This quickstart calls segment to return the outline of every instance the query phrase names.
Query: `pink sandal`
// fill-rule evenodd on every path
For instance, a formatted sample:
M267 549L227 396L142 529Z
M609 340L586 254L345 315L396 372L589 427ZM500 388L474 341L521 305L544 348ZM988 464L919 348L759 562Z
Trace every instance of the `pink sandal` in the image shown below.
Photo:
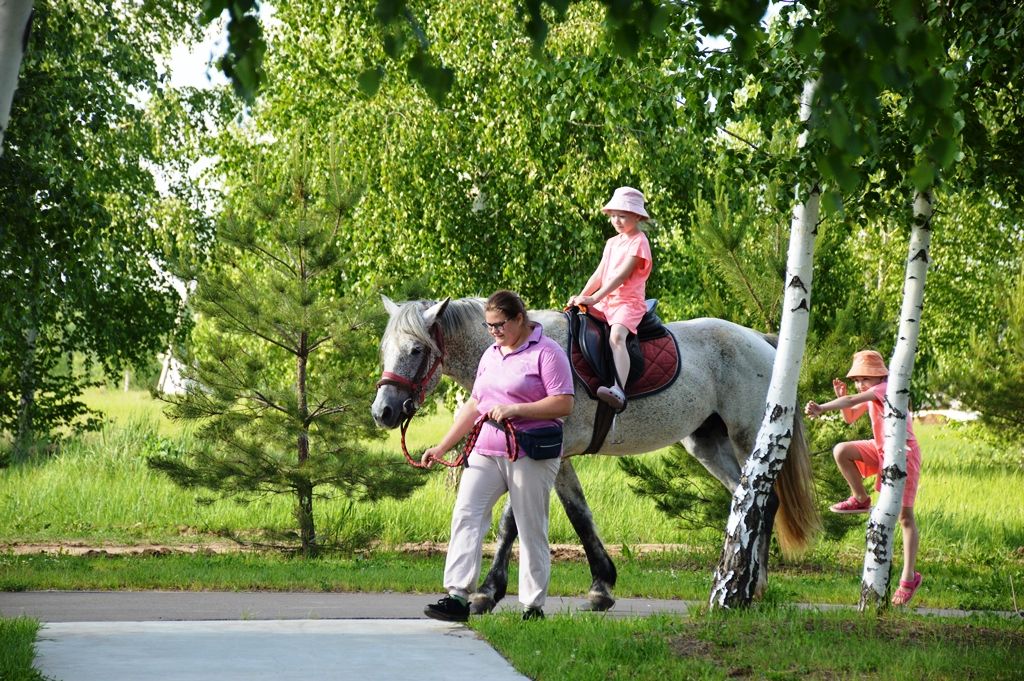
M920 572L915 572L913 581L900 580L899 587L892 598L892 604L896 606L902 606L908 604L916 593L922 582L923 578Z
M850 496L847 500L833 504L829 509L835 513L845 514L862 513L870 511L871 505L871 501L870 497L864 501L860 501L854 496Z

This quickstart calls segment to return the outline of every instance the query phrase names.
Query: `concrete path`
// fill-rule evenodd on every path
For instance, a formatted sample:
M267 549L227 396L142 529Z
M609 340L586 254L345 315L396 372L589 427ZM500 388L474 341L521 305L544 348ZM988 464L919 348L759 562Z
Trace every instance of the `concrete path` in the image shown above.
M423 613L424 606L439 599L442 594L371 593L265 592L95 591L36 591L32 592L0 592L0 614L6 617L26 615L45 622L145 621L190 620L366 619L427 619ZM622 598L606 616L624 617L666 612L685 613L692 604L684 601ZM587 602L581 598L549 597L544 610L549 614L579 611ZM520 606L513 594L499 604L498 611L517 610Z
M525 679L508 662L464 625L436 622L423 616L423 607L439 595L383 593L179 592L154 591L74 592L45 591L37 592L0 592L0 616L30 616L43 622L37 646L36 666L45 677L54 681L121 681L144 679L167 681L281 681L318 679L416 679L420 681L500 681ZM696 603L672 600L620 599L612 610L602 616L617 618L662 613L685 613ZM549 599L545 609L548 614L576 613L586 605L584 599L555 597ZM918 614L970 616L968 611L916 608ZM504 599L497 610L519 610L515 596ZM853 606L806 605L822 610Z
M423 615L423 607L440 596L408 594L232 592L0 592L0 612L4 617L29 616L44 622L37 644L36 669L54 681L121 681L158 678L162 681L281 681L319 679L416 679L420 681L500 681L525 679L503 658L465 626L432 621ZM616 617L687 611L685 602L621 599L607 616ZM577 611L586 603L583 599L552 598L545 608L549 614ZM519 610L515 597L505 599L498 611Z
M37 643L36 667L46 678L65 681L119 681L133 679L158 679L162 681L283 681L319 679L429 679L519 681L525 678L494 650L464 626L425 620L377 620L266 620L244 621L70 622L45 623Z

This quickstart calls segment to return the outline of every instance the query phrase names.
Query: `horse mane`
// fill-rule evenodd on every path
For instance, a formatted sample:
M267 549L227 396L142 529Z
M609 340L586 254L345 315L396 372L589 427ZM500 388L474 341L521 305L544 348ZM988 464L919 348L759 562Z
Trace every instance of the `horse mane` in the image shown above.
M402 304L396 314L389 319L381 342L381 348L396 334L409 335L436 353L441 352L423 320L422 313L438 301L419 300ZM465 298L450 301L438 321L441 326L442 334L446 337L481 318L485 302L483 298Z

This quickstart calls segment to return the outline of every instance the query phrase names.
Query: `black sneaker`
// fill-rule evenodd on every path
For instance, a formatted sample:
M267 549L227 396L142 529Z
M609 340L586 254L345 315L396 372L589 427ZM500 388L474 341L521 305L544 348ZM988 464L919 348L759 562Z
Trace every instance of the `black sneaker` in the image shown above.
M524 610L522 617L523 621L534 620L543 620L545 617L543 610L537 607L529 607Z
M429 604L424 610L424 614L428 617L438 620L452 622L465 622L469 620L470 608L468 603L463 603L451 596L442 597L436 604Z

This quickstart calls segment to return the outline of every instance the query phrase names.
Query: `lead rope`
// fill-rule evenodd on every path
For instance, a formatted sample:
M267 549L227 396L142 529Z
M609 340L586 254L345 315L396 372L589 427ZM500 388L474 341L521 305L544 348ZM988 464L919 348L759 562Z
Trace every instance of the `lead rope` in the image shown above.
M433 459L442 465L452 468L462 467L475 446L483 425L488 421L486 414L479 417L474 424L473 428L467 436L465 445L460 453L451 461L441 458ZM510 422L506 421L498 426L504 431L506 443L506 456L510 462L514 462L519 458L520 450L518 442L515 436L515 428ZM406 433L413 417L410 416L401 423L401 443L402 451L409 465L418 468L425 469L427 466L413 459L408 450L406 442Z

